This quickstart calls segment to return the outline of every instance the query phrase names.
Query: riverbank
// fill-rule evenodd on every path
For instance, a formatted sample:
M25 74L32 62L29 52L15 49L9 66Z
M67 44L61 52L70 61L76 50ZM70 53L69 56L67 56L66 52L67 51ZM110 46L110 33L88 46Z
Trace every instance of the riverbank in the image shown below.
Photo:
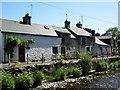
M111 89L114 90L119 90L120 88L120 68L114 71L111 71L97 72L94 74L89 75L80 77L81 78L72 78L66 79L62 81L47 83L43 83L42 85L38 86L35 88L28 89L31 90L60 90L60 88L66 90L81 90L81 89L83 90L89 88L93 89L97 88L97 90L99 89L101 90L103 88L105 90ZM109 81L104 81L107 77L107 80ZM104 83L102 84L98 82L100 82L102 81L102 82ZM95 83L96 79L98 81ZM98 86L93 85L96 84ZM119 74L117 77L118 72ZM113 82L114 84L112 87ZM75 86L77 85L78 87ZM102 80L103 78L104 80ZM99 81L100 79L101 81ZM99 83L99 85L97 84Z
M26 90L30 88L42 88L47 87L48 89L52 87L57 87L61 86L62 87L67 85L64 83L68 83L67 84L72 82L73 83L77 81L81 81L85 82L90 81L94 79L100 75L98 75L95 74L99 74L98 72L106 71L111 70L115 70L118 68L120 68L120 61L110 62L104 60L100 60L94 59L89 55L82 55L80 60L77 62L73 62L65 63L64 59L59 62L51 65L40 65L28 66L24 67L13 65L9 68L4 68L3 71L2 76L3 88L11 88L8 90L17 90L20 88ZM72 85L71 83L70 86Z

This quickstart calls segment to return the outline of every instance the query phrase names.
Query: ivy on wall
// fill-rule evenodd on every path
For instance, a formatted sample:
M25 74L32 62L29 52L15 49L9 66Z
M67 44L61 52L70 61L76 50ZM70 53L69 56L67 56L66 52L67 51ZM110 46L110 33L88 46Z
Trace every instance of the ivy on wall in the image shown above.
M5 51L8 56L10 55L11 59L14 55L14 47L19 46L23 46L27 48L25 49L29 49L30 48L29 45L35 42L34 41L33 39L25 40L21 40L20 38L12 36L10 36L6 39L7 41L5 48Z

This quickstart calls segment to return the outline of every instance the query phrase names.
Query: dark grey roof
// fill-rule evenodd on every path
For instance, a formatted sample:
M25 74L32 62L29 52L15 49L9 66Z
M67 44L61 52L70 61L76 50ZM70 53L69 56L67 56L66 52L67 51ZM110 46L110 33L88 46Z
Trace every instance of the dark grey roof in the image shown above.
M21 24L17 21L10 20L0 19L0 24L1 22L0 26L1 32L8 32L17 33L30 34L39 35L54 36L58 36L53 28L47 25L35 24L34 23L31 25L29 25Z
M80 36L91 36L91 33L90 33L83 29L71 26L70 29L71 31Z
M106 36L99 36L96 38L101 39L112 39L112 36L108 35Z
M54 28L56 32L57 31L61 33L65 33L70 34L71 38L76 38L73 36L74 35L70 33L66 28L62 27L52 26L53 28L53 30Z

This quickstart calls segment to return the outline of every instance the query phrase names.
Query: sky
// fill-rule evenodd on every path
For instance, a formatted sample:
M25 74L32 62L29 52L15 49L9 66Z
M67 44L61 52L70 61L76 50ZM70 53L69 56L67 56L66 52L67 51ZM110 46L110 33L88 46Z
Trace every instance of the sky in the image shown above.
M44 24L58 26L64 26L64 22L66 19L66 13L67 15L67 19L72 23L69 25L74 26L76 26L76 23L80 21L82 22L82 16L83 18L83 28L90 28L101 34L105 33L106 30L111 27L118 27L118 2L38 2L34 1L36 2L4 2L0 3L0 6L2 3L2 14L0 17L0 18L4 19L8 19L18 21L22 21L22 17L27 13L30 13L28 14L32 15L32 23ZM32 3L32 7L31 5Z

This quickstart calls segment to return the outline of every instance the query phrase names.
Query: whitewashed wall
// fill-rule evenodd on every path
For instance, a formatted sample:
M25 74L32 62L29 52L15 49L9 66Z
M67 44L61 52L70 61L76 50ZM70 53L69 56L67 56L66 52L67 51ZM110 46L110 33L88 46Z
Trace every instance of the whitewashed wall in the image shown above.
M20 37L19 38L23 40L33 39L35 43L30 45L30 49L25 51L26 52L25 55L27 61L27 53L28 55L28 59L30 60L36 58L34 59L38 59L42 58L42 55L43 53L46 60L50 60L52 57L53 53L52 52L52 48L53 46L58 47L58 55L60 55L61 51L60 44L61 46L61 38L55 37L51 37L39 36L27 35L13 34L7 34L7 38L9 35ZM14 49L15 55L13 58L14 60L18 60L19 56L18 47L17 47Z
M102 46L95 44L92 49L92 55L95 56L97 55L100 56L102 55L100 48L101 46L102 50L104 56L108 54L110 54L111 50L110 46L109 48L108 46L106 51L106 46Z
M3 52L2 47L3 49L2 42L2 34L0 30L0 64L2 62L3 58L3 53L2 50Z

